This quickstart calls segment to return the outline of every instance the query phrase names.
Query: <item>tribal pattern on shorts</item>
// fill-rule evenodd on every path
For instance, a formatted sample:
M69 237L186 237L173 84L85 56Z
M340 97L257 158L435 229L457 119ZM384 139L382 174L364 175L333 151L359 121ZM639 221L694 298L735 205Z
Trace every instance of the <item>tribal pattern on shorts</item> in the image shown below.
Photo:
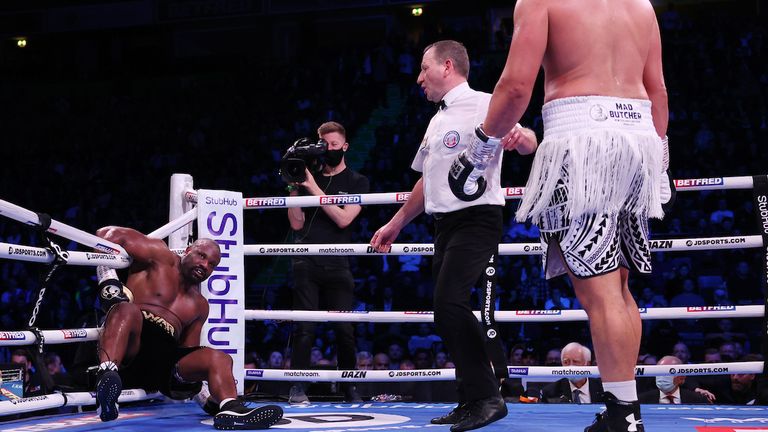
M638 216L623 210L617 214L585 214L571 220L566 217L568 201L568 173L566 167L561 167L560 178L546 210L541 214L538 223L543 251L543 265L547 279L566 273L565 265L577 276L582 278L599 275L615 270L621 266L643 273L651 273L651 258L648 237L648 219L646 215ZM547 250L553 240L557 242L565 259L564 264L555 250L550 256ZM635 194L627 198L626 209L638 198ZM638 174L634 182L643 181Z

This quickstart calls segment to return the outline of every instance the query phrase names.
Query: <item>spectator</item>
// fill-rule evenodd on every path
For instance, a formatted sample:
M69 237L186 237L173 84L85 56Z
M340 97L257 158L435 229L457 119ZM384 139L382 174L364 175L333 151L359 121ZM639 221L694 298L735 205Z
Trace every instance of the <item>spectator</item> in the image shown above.
M737 349L735 343L731 341L725 341L719 346L718 350L721 358L723 362L733 362L738 356Z
M356 369L361 370L373 370L373 357L369 352L365 351L361 351L356 354Z
M549 350L546 355L544 366L561 366L561 350L556 348Z
M418 333L409 339L408 344L409 351L413 356L418 349L424 349L431 350L435 344L442 343L442 339L434 333L430 324L426 323L420 323L418 327Z
M726 199L719 199L718 202L718 209L710 214L710 222L714 225L718 225L722 223L725 218L729 218L732 222L735 216L732 210L728 209L728 205Z
M541 391L541 401L547 403L585 403L602 402L601 394L603 389L599 379L591 378L563 378L544 387ZM591 363L591 351L586 347L576 342L572 342L563 347L561 354L561 362L563 366L589 366Z
M728 292L724 289L720 288L713 291L712 304L718 306L732 306L734 305L733 301L729 297Z
M53 380L56 386L71 386L72 380L63 364L60 356L54 352L47 352L44 358L47 369L50 376Z
M508 365L523 365L523 354L526 348L523 344L518 344L513 346L510 350L509 358L508 361Z
M15 349L11 356L11 362L22 366L24 374L24 386L23 393L24 397L29 397L42 395L44 394L39 375L34 369L32 356L28 350L24 349Z
M673 348L673 356L680 360L682 364L690 363L690 359L691 355L688 347L685 343L681 342L677 342Z
M719 363L724 362L720 354L719 349L715 348L709 348L704 351L703 359L703 363Z
M714 394L715 403L725 405L753 405L757 403L762 404L766 402L766 396L762 393L766 391L758 386L757 378L755 374L742 373L726 375L699 376L697 386L703 388ZM740 359L742 361L763 361L762 357L754 354L749 354Z
M760 289L760 282L758 272L754 272L747 261L741 260L737 264L733 273L728 276L726 280L726 284L729 295L737 304L758 304L762 303L762 293Z
M284 366L284 358L282 354L278 351L272 351L270 355L266 368L271 369L282 369Z
M675 307L700 306L705 306L706 304L702 296L697 293L698 290L696 282L692 278L687 278L682 281L682 292L671 299L670 306Z
M657 389L647 391L638 395L638 399L640 403L649 404L706 404L711 403L707 398L696 392L680 387L685 382L686 377L682 375L676 376L657 376L655 379ZM683 363L680 359L674 356L665 356L657 363L660 365L678 365Z
M416 369L430 369L434 368L434 363L431 349L419 348L414 351L413 357L413 362Z
M438 351L435 355L435 361L434 359L435 367L436 368L447 368L446 364L449 362L449 357L447 353L443 351Z
M373 370L390 370L390 360L386 353L377 353L373 359Z
M570 298L563 296L560 287L552 287L550 291L550 295L546 300L544 305L544 309L549 310L553 309L562 310L571 309L571 302Z
M522 358L521 359L522 365L531 366L535 366L540 364L539 356L537 351L533 346L528 346L522 354Z
M395 342L390 344L388 348L388 356L390 363L390 369L396 370L401 369L400 364L404 359L404 349L400 343Z
M323 354L320 348L319 348L315 346L311 348L310 355L310 365L313 366L317 366L319 361L320 362L323 358Z

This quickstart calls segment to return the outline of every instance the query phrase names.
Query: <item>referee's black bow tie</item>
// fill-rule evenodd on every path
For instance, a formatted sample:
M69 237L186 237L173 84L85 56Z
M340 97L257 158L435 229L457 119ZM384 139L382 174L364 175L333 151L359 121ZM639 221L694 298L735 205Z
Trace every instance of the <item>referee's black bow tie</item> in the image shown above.
M442 100L435 104L437 105L438 110L441 110L446 109L447 106L444 100Z

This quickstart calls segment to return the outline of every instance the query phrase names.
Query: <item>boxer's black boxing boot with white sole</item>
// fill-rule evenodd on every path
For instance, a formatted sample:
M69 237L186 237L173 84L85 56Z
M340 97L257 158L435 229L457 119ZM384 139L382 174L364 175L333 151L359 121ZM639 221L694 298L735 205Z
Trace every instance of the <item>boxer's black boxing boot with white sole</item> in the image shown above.
M118 416L119 409L117 402L122 390L122 382L118 373L113 370L106 370L101 373L96 388L97 413L103 422L115 420Z
M638 401L629 402L619 400L611 392L604 392L603 395L605 401L606 409L603 413L597 414L594 423L584 429L584 432L645 432L643 423L640 412L640 405Z

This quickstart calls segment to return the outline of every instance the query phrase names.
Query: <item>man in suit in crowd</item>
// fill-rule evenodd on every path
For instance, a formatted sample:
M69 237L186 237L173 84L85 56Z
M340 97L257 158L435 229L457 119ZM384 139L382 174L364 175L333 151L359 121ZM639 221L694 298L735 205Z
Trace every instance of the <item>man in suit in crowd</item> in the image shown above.
M603 388L599 379L593 378L563 378L544 387L541 392L541 396L540 400L545 403L589 403L602 402L601 394L603 393ZM590 349L576 342L571 342L564 347L561 352L561 361L563 366L591 366L591 353Z
M679 376L659 376L655 378L657 388L640 393L638 399L641 404L707 404L711 402L701 394L680 386L687 380L685 376L677 375ZM665 356L656 364L661 365L678 365L683 364L681 360L674 356Z

